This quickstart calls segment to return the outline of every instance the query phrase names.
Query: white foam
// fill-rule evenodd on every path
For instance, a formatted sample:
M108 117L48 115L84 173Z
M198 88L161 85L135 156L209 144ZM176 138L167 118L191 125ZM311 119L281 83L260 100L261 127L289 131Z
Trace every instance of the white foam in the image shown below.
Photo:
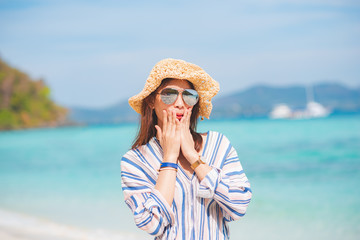
M43 240L47 239L58 240L121 240L130 240L135 239L139 240L139 236L133 234L121 233L100 229L92 230L94 229L86 229L60 224L44 219L23 214L7 211L9 210L0 209L0 239L5 240Z

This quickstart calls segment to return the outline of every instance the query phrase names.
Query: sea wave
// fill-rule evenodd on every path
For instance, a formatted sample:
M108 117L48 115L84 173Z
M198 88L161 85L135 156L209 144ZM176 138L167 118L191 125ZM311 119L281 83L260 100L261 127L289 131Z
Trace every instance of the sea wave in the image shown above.
M53 222L49 220L14 212L0 208L0 239L5 240L43 240L47 239L58 240L105 240L132 240L139 239L139 236L132 234L116 232L102 229L87 229L66 225Z

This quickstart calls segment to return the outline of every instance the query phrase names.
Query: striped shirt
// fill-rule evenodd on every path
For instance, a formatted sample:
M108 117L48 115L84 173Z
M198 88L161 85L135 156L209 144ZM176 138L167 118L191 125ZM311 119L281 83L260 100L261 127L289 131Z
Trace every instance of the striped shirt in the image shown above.
M226 137L221 133L209 131L206 137L205 144L201 154L204 160L212 169L200 183L194 172L190 178L179 164L173 202L171 207L155 188L159 168L163 158L163 152L158 140L154 137L147 144L131 150L124 155L121 161L122 186L125 202L133 213L135 222L138 227L152 235L157 239L229 239L229 229L227 223L244 216L252 194L248 180L243 170L236 152Z

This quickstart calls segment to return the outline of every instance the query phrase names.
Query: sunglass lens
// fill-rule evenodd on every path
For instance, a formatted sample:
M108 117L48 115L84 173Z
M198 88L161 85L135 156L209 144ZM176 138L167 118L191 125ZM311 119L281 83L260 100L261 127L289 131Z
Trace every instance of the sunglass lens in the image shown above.
M166 88L162 90L160 94L161 98L161 99L165 104L169 105L175 102L177 98L178 94L178 91L176 89Z
M194 106L198 101L199 97L198 92L192 89L187 89L183 91L182 96L185 103L190 106Z

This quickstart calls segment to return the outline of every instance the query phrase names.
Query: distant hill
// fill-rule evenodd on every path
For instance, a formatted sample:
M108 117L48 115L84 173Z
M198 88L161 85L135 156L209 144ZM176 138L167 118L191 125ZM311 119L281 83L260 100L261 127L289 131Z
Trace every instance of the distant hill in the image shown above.
M277 87L267 86L263 86L255 86L240 92L225 96L214 101L214 109L212 115L213 118L225 118L252 117L263 117L268 116L274 106L282 103L286 104L293 109L305 109L307 102L307 91L306 86ZM320 103L332 111L333 114L354 113L360 113L360 88L352 89L337 83L321 83L313 86L308 91L313 91L313 100Z
M10 66L2 60L0 58L0 130L6 130L26 128L56 126L65 122L67 111L68 110L55 104L50 98L50 89L45 84L43 80L33 80L26 74L17 69Z
M305 86L278 87L259 85L225 96L219 98L215 97L213 102L214 106L210 119L227 118L267 117L273 107L277 104L284 103L288 105L293 109L304 109L307 102L306 90ZM322 104L331 110L333 114L339 114L360 113L360 88L353 89L337 83L323 83L312 86L314 100ZM112 123L133 122L137 121L139 115L131 109L126 100L113 106L99 110L78 108L70 108L70 118L77 122L89 124L101 124Z

